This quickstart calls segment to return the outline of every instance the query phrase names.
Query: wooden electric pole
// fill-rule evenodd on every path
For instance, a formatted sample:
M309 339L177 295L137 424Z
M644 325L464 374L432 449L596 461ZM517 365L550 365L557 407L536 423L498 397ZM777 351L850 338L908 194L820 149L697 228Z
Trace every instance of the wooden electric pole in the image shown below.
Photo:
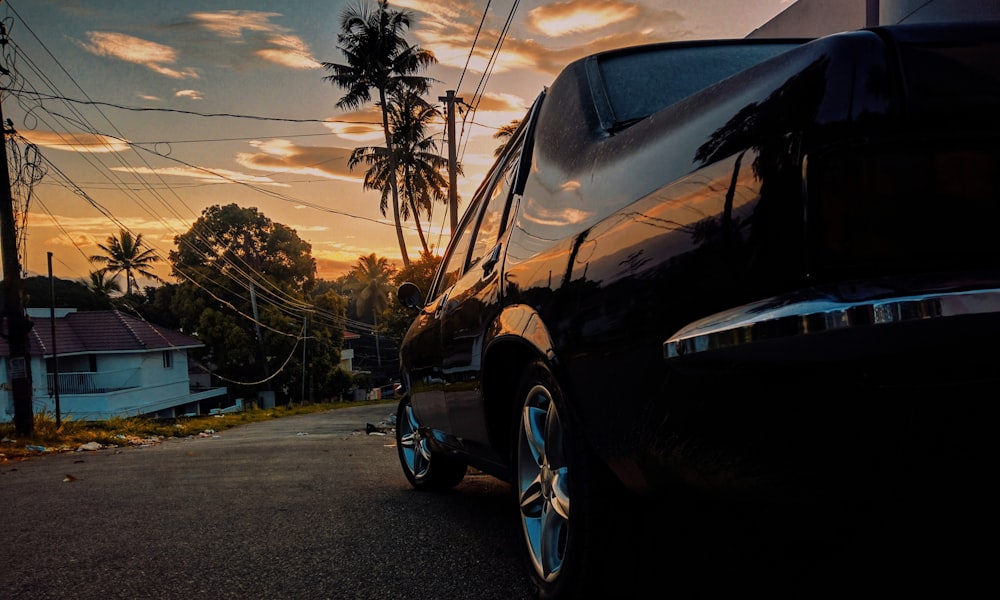
M455 125L455 103L464 101L462 97L455 97L455 90L448 90L446 96L439 97L439 101L446 102L447 122L447 131L449 158L449 206L451 235L454 236L457 228L458 216L457 209L457 161Z
M7 363L9 384L14 406L14 423L17 434L21 436L29 436L33 434L32 384L31 380L29 334L32 324L25 314L21 297L20 266L18 254L16 229L6 144L8 130L0 101L0 125L3 129L0 139L3 143L0 164L0 250L2 254L3 276L3 298L1 335L6 338L10 352ZM0 49L7 43L5 26L0 22Z

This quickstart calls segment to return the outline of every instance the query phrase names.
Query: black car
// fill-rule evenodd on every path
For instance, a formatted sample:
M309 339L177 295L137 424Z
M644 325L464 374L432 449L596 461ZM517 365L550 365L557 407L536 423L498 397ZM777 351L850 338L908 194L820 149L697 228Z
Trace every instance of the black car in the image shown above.
M614 541L613 519L642 497L665 519L687 519L669 503L682 495L786 506L851 506L860 499L904 496L902 489L981 500L963 487L982 480L973 464L991 466L1000 368L1000 34L1000 22L883 26L811 40L734 40L659 44L601 53L573 62L542 92L469 204L425 300L411 283L398 288L399 301L419 311L400 348L403 391L396 422L399 457L410 484L424 491L457 486L470 466L512 483L530 573L542 598L587 597L626 573L607 569L626 548ZM930 510L919 517L922 530L940 515Z

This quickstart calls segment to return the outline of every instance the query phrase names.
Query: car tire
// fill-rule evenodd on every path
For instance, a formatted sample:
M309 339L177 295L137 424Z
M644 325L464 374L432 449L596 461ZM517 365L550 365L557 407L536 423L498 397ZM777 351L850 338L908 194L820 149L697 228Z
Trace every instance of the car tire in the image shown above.
M413 410L408 396L404 396L400 401L397 408L396 431L396 443L398 455L403 471L413 488L426 491L437 491L451 489L463 480L467 471L467 464L454 456L435 450L426 431L419 422Z
M579 434L566 417L565 405L555 378L547 366L539 361L529 365L518 388L518 397L522 407L519 418L515 418L513 487L520 524L520 547L539 598L543 600L599 596L612 583L607 574L609 552L613 549L608 509L611 505L615 486L609 474L597 462Z

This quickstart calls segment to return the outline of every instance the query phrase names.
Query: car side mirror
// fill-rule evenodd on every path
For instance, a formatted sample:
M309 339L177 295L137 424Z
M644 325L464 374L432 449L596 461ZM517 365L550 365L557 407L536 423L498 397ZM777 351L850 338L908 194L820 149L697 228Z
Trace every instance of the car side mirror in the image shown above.
M421 294L417 285L411 282L405 282L400 285L397 291L397 297L400 303L405 307L413 309L414 308L419 308L421 304Z

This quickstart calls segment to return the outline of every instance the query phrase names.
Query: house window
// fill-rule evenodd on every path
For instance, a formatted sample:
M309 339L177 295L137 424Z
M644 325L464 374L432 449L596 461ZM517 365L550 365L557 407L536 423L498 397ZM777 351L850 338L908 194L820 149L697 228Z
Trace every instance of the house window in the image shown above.
M173 367L173 356L172 351L166 350L162 352L163 358L163 366L165 369L169 369Z

